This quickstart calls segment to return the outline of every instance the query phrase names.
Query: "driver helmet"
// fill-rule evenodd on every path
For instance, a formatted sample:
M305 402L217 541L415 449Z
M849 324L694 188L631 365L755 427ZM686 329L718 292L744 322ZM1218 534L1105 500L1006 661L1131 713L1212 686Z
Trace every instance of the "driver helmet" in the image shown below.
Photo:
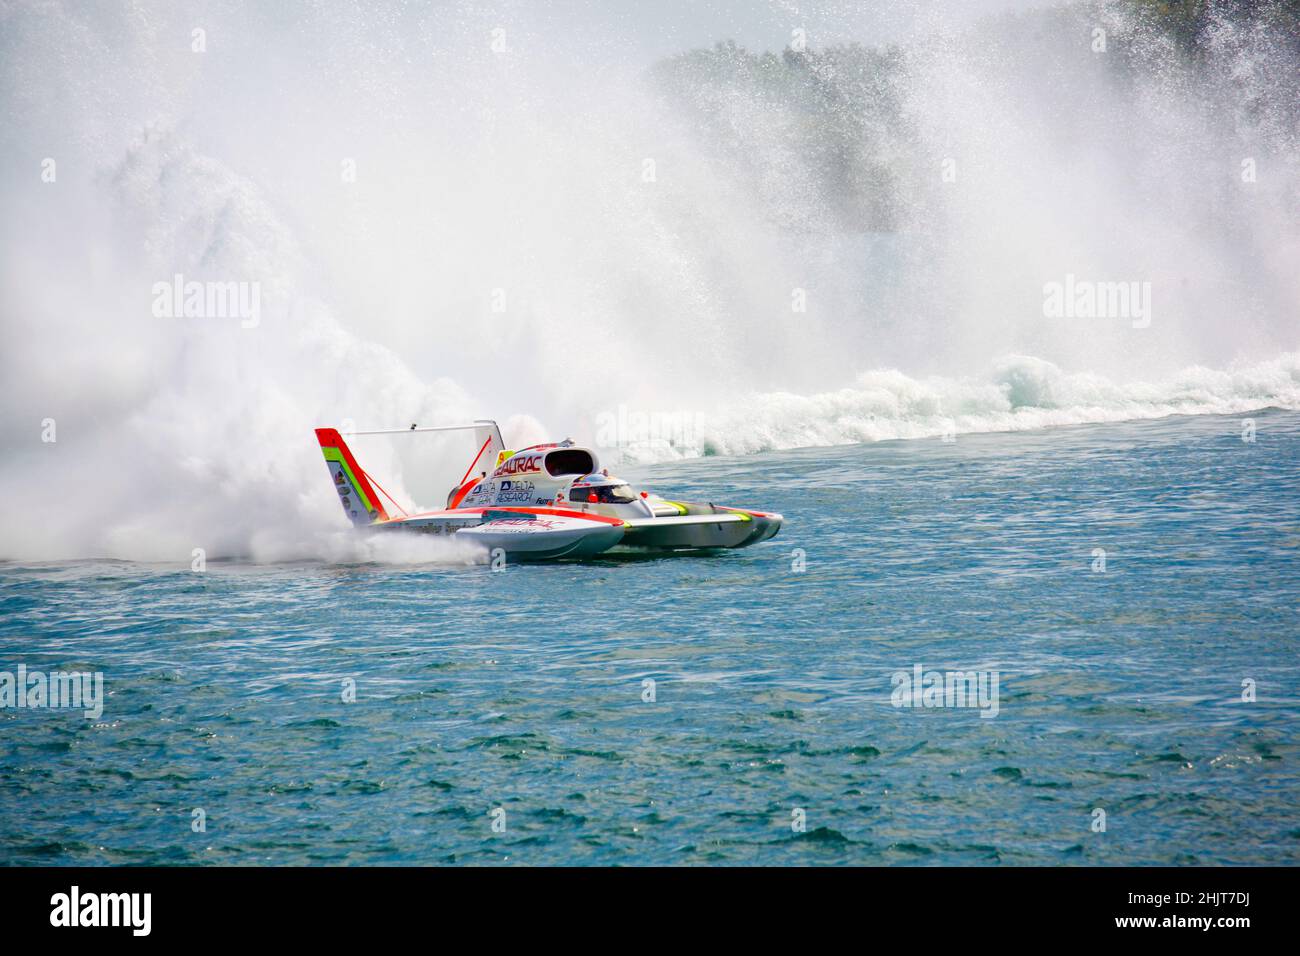
M623 479L611 476L604 472L586 475L575 480L568 492L569 501L580 503L626 503L636 499L636 494Z

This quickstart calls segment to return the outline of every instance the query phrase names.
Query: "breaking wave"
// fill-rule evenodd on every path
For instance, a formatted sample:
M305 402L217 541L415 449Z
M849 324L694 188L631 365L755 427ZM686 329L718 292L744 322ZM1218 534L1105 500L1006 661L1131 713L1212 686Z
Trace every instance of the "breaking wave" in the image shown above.
M688 451L733 455L790 448L975 433L1028 430L1068 425L1158 418L1171 415L1240 414L1269 408L1300 409L1300 353L1291 353L1255 366L1225 370L1192 367L1164 380L1119 384L1092 373L1067 373L1051 363L1025 356L1009 357L984 379L912 378L894 369L862 373L851 387L809 395L776 392L753 395L747 402L704 416L697 444Z

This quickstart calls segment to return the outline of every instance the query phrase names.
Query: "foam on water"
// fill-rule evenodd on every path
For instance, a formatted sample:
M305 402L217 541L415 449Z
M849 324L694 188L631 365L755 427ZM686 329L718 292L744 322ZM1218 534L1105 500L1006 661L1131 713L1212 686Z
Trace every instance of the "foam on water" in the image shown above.
M763 393L705 416L697 444L687 450L695 453L746 454L758 451L893 439L905 439L984 432L1015 431L1086 423L1157 418L1171 415L1244 413L1271 407L1300 409L1300 354L1291 353L1258 365L1222 370L1193 367L1171 377L1149 382L1116 383L1093 373L1067 373L1051 363L1025 356L1009 356L982 379L912 378L894 369L863 373L851 387L817 394ZM661 443L643 449L664 456L672 452Z

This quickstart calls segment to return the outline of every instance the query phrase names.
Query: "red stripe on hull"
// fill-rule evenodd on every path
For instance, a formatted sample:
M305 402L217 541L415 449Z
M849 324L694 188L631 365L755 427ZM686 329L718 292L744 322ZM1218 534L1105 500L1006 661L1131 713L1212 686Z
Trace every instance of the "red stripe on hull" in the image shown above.
M348 447L337 430L333 428L316 428L315 432L321 448L335 448L340 451L355 480L368 499L375 504L378 514L376 520L388 521L389 517L379 497L376 493Z

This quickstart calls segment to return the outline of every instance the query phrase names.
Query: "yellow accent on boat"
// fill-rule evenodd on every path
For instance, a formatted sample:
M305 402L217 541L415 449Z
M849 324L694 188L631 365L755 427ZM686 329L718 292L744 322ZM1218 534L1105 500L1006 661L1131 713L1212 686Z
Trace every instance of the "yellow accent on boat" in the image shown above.
M741 520L745 522L752 522L753 518L753 515L740 509L728 508L721 506L724 511L740 516Z
M674 507L678 510L679 515L688 515L688 509L682 504L678 502L663 499L665 503Z

